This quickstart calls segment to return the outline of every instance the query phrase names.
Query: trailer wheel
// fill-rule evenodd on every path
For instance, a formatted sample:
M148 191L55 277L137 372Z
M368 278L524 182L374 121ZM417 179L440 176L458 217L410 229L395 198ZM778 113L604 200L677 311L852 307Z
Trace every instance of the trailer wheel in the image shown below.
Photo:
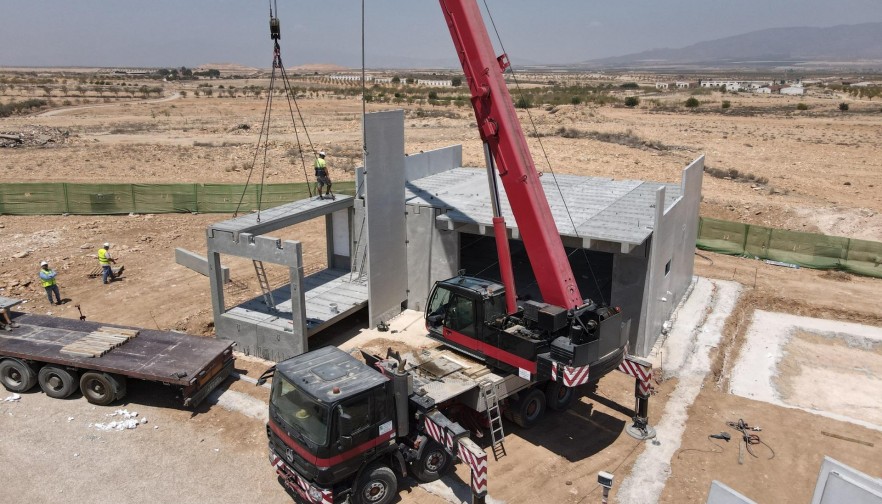
M535 388L531 388L518 400L513 402L510 415L512 420L518 425L525 428L530 428L536 425L543 415L545 410L546 404L545 394Z
M41 388L46 395L53 398L62 399L66 398L76 391L79 385L75 376L70 372L64 369L58 367L47 365L40 369L38 375L38 382Z
M91 372L85 372L80 379L80 388L83 394L90 403L103 406L109 405L115 400L124 397L126 388L125 382L123 377L116 377L107 373Z
M438 480L448 469L452 461L446 450L437 442L430 440L427 445L423 450L419 459L412 462L410 468L415 478L420 481L425 483Z
M384 465L374 465L365 469L358 481L355 493L355 500L356 504L390 504L397 496L397 480L393 471L388 467Z
M8 391L13 392L25 392L31 389L37 383L37 377L32 368L26 363L20 360L12 358L0 360L0 380Z
M575 398L575 391L573 388L564 386L562 383L555 381L549 381L546 386L545 393L547 407L554 411L564 411L569 408Z

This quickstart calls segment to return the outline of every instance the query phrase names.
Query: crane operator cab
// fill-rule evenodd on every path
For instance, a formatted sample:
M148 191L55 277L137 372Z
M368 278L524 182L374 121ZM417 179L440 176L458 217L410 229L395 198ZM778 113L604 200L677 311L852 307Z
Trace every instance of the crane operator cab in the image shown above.
M436 282L426 306L426 326L430 337L486 363L531 380L544 380L551 376L553 361L569 366L591 366L593 376L597 378L618 367L624 356L628 340L628 324L622 322L622 316L618 308L597 305L589 301L584 305L572 310L535 301L527 301L512 315L506 314L505 287L492 281L462 275L447 280Z

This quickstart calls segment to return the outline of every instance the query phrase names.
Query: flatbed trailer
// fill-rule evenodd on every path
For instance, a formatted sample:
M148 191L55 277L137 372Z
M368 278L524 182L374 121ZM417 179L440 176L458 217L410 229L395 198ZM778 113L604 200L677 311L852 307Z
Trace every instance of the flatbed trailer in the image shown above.
M234 360L231 342L166 331L151 330L32 314L11 314L19 326L12 331L0 331L0 381L11 392L24 392L39 384L46 394L57 398L67 397L79 389L90 403L105 405L122 398L126 391L126 379L137 379L159 383L176 388L184 407L195 407L232 372ZM102 349L87 341L107 341L108 348ZM115 331L131 337L112 337ZM96 356L88 356L93 348Z

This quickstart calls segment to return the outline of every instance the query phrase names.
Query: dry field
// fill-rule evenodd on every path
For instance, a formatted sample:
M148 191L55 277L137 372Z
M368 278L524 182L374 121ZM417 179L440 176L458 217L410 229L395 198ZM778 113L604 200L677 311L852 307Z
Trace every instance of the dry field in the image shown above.
M646 97L638 108L586 105L539 107L519 112L525 125L535 122L539 134L527 133L539 170L617 178L678 182L682 167L704 153L710 168L738 171L743 179L705 177L701 213L705 216L882 241L882 154L882 102L854 101L848 114L836 107L847 98L728 95L702 95L698 111L656 106ZM879 432L727 394L725 382L755 308L881 326L880 280L770 266L754 261L702 253L696 256L696 274L741 283L746 289L725 326L721 345L712 350L712 371L691 409L683 446L706 449L706 435L725 429L723 422L741 417L764 426L777 453L775 460L739 466L730 455L693 452L674 459L661 502L701 502L712 479L719 479L759 501L806 502L822 455L831 452L844 461L879 476L878 451L821 436L821 428L882 444ZM93 320L210 334L212 329L207 279L174 264L173 249L178 246L204 253L204 227L229 215L135 215L131 216L0 216L0 295L25 298L24 311L76 317L75 302ZM0 173L5 182L46 181L91 182L244 182L254 153L265 98L194 97L193 88L167 88L163 100L137 100L76 106L49 114L0 119L0 133L39 125L71 132L63 144L39 148L0 149ZM58 424L72 444L59 440L43 453L74 452L102 461L102 474L111 479L113 462L126 462L118 450L135 450L168 463L151 470L148 480L188 484L167 467L185 468L202 481L199 492L179 502L196 502L210 492L212 477L229 487L231 500L254 494L269 502L286 501L262 455L265 450L261 422L213 408L193 418L144 390L135 390L129 401L163 422L158 430L109 441L115 455L108 460L85 427L78 430L65 421L68 401L54 403L39 394L27 394L20 404L0 408L3 416L31 406L27 413ZM539 490L559 502L599 501L593 474L602 469L625 475L644 448L621 434L630 402L627 380L617 376L601 383L601 399L584 398L573 415L555 416L541 433L514 431L507 458L500 461L491 480L509 502L533 502L528 493ZM315 146L328 151L332 179L350 180L361 155L361 103L354 99L311 95L298 100ZM470 108L406 105L406 149L412 152L463 143L465 165L483 166L483 156ZM287 109L275 113L265 178L267 182L300 182L304 178ZM123 281L107 286L85 276L95 267L97 246L108 240L127 271ZM315 222L289 229L284 236L302 241L309 269L321 268L325 257L323 223ZM73 301L61 307L49 307L35 275L42 258L58 269L62 296ZM259 294L257 283L246 264L233 263L229 302ZM13 472L0 473L1 479L18 478L14 490L44 501L61 490L59 483L40 488L39 479ZM202 467L206 456L251 467L237 482L233 474ZM98 494L106 501L122 495L150 496L150 485L129 483ZM659 383L650 414L656 421L677 380ZM89 485L77 485L64 496L70 502L90 502ZM0 443L0 453L24 451L39 438L30 436L19 443ZM592 442L574 447L568 439L591 428L598 433ZM403 502L433 502L422 489L402 493ZM76 399L76 419L99 417ZM63 474L74 479L87 468L81 460ZM174 490L157 492L155 502L176 501ZM660 103L682 102L688 95L659 96ZM174 430L159 442L149 439L173 424ZM238 383L230 387L260 399L261 395ZM192 452L170 455L176 446L191 446ZM527 459L546 464L541 470L522 464ZM799 499L787 500L793 486L800 486ZM263 85L264 81L239 81L236 86ZM6 418L0 427L24 426ZM253 373L260 371L255 363L241 363ZM724 98L733 104L726 112L719 107ZM368 104L369 112L393 106ZM808 111L796 111L799 101L809 105Z

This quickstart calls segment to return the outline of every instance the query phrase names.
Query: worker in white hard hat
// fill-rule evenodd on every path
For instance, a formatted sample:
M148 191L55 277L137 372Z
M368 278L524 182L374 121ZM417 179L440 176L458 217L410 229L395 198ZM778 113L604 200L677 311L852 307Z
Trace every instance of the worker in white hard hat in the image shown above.
M315 161L315 175L317 180L316 185L316 190L320 199L328 198L334 200L335 198L331 191L332 183L328 175L327 164L325 160L326 155L325 151L320 151ZM326 194L322 195L322 187L327 186Z
M110 248L110 243L105 242L102 247L98 252L98 257L99 263L102 268L102 278L103 284L107 284L111 281L116 280L112 270L111 265L116 263L115 259L111 257L109 250Z
M40 276L41 283L45 290L50 304L53 304L53 293L55 297L54 304L61 305L62 301L56 279L57 273L51 269L47 261L42 261L40 264L39 278Z

